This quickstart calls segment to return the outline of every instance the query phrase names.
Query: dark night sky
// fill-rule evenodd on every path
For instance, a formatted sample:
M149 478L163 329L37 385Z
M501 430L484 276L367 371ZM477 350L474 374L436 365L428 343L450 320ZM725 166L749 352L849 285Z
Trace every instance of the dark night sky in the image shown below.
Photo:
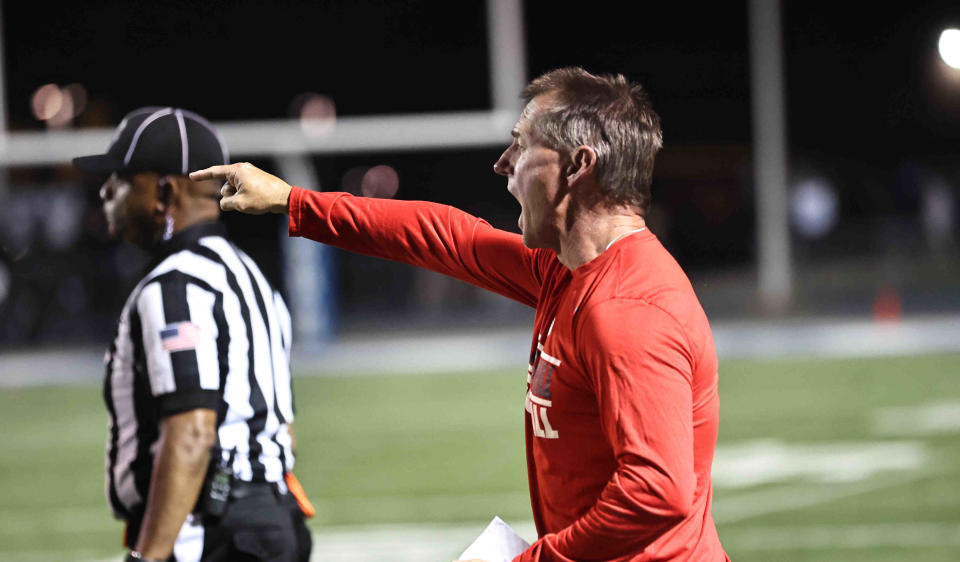
M215 120L287 117L291 100L303 90L331 94L341 114L481 109L489 106L484 2L352 0L336 2L164 1L145 3L122 1L76 3L5 2L3 8L9 113L15 127L37 127L28 110L29 96L41 83L83 82L92 97L110 101L117 116L138 105L169 104L191 107ZM960 135L958 104L939 106L929 78L939 29L960 22L960 6L953 2L869 4L787 0L783 7L791 140L796 146L868 158L880 151L879 160L909 150L949 150ZM532 75L560 65L580 64L595 72L622 72L648 86L663 118L667 143L750 141L746 3L634 3L638 13L626 13L626 3L598 0L577 9L563 2L526 2L529 69Z
M26 3L4 3L4 13L11 112L29 123L28 100L33 89L45 82L83 82L92 96L113 100L121 113L139 105L162 104L189 106L213 120L284 118L294 97L305 90L333 96L340 114L477 109L488 106L483 2L392 2L365 0L334 2L266 2L234 1L181 2L130 2L121 0L38 14Z

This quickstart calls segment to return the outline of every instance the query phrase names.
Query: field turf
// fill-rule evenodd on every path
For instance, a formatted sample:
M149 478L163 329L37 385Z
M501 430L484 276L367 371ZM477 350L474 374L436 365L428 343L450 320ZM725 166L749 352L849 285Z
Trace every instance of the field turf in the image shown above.
M732 361L721 362L721 425L715 479L715 513L722 542L734 561L954 561L960 559L960 354L875 359ZM298 476L319 510L311 525L325 530L379 524L483 524L496 514L513 523L530 521L523 444L523 366L514 371L443 375L298 377L294 385L297 398ZM103 450L106 422L98 386L0 389L0 560L88 560L118 554L121 526L109 517L103 497Z

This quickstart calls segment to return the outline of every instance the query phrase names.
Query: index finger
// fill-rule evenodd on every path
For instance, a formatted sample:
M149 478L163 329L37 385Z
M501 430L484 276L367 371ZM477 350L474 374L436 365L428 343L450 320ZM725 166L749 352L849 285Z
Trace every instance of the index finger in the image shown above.
M216 165L208 168L192 172L189 175L190 179L194 181L215 180L224 180L228 178L235 165Z

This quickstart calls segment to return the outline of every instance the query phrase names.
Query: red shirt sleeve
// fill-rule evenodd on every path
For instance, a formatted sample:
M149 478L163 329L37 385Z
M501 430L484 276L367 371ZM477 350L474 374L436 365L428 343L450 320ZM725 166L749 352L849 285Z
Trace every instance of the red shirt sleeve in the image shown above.
M618 466L594 506L568 527L544 536L517 558L514 562L588 560L607 560L640 553L669 529L683 520L692 509L696 484L694 461L692 409L692 382L693 364L686 338L678 322L660 308L640 300L614 299L599 303L585 311L577 346L583 366L596 392L601 428L615 456Z
M293 186L289 199L289 236L300 236L362 254L403 262L444 274L497 293L530 306L535 306L540 291L541 278L538 254L524 246L519 235L496 229L484 221L449 206L426 202L354 197L346 193L320 193Z

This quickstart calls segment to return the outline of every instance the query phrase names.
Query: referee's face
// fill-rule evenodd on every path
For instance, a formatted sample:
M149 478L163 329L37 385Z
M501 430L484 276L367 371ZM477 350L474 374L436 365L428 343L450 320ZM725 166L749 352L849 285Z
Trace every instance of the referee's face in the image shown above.
M144 247L152 245L160 228L156 174L144 173L130 175L113 173L100 188L100 196L110 236Z

